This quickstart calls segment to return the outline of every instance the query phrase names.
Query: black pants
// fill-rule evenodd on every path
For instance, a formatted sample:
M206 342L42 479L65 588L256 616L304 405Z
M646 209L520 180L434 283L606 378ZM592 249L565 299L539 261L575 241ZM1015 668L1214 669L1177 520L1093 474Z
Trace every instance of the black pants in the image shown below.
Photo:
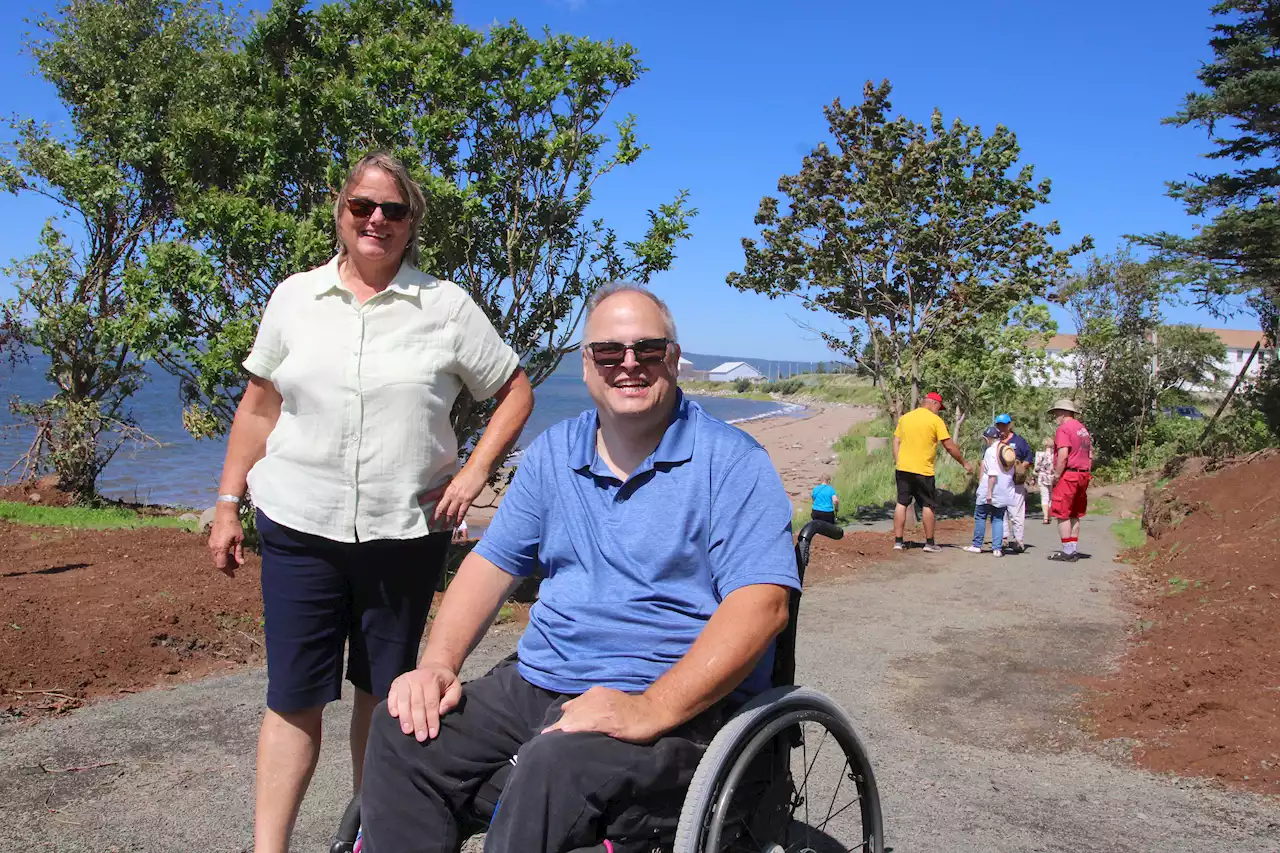
M558 718L561 705L573 696L536 688L521 677L513 661L507 661L482 678L466 684L459 708L442 718L438 737L423 744L404 734L383 703L376 708L365 760L361 807L365 853L455 853L459 844L459 823L484 780L509 761L514 764L486 838L485 853L556 853L597 844L605 837L621 842L614 833L654 832L649 816L666 817L673 831L686 788L707 745L728 717L728 703L721 703L650 745L630 744L598 733L538 733Z
M822 521L834 524L836 520L835 512L831 511L811 510L811 519L819 521Z

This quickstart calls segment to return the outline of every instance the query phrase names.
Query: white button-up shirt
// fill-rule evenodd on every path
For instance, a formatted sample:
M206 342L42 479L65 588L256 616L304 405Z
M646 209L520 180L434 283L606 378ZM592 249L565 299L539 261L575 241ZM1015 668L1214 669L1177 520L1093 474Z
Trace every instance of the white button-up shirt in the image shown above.
M279 525L341 542L412 538L427 535L430 506L419 506L418 496L456 474L459 448L450 422L450 410L463 384L478 401L495 394L518 367L518 356L498 335L486 316L462 288L404 264L388 287L361 305L340 280L336 257L328 265L289 277L273 293L264 312L253 349L243 364L250 373L271 381L283 398L280 418L267 440L265 456L248 473L248 485L254 504Z

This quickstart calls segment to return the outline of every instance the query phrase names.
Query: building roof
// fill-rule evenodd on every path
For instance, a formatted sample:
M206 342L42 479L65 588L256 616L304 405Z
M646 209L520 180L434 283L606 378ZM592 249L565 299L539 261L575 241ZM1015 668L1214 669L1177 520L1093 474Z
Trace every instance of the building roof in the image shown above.
M716 367L712 368L709 372L715 373L718 372L729 372L737 369L740 367L745 367L759 375L763 375L748 363L741 361L726 362Z
M1050 338L1044 348L1049 351L1062 351L1074 349L1076 341L1076 335L1072 335L1056 334Z
M1251 349L1257 343L1262 342L1265 347L1264 337L1262 331L1204 328L1203 331L1215 333L1226 348L1233 349ZM1074 349L1077 335L1071 334L1058 334L1051 337L1044 347L1049 352L1060 352Z
M681 356L678 361L679 366L692 366L693 362L685 357Z
M1209 329L1205 331L1214 331L1225 346L1234 349L1252 349L1254 345L1261 342L1264 348L1266 343L1262 332L1258 331L1218 329Z

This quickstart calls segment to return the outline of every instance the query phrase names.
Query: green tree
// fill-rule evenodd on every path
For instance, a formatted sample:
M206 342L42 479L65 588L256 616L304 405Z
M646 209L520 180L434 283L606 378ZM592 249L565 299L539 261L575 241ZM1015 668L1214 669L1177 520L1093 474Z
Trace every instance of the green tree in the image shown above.
M1184 325L1161 325L1156 331L1153 347L1156 374L1155 389L1156 400L1162 401L1168 396L1183 400L1194 392L1219 391L1228 373L1222 366L1226 358L1226 347L1216 334L1194 326Z
M822 334L828 346L867 369L881 390L886 411L895 418L919 400L927 363L945 339L944 331L983 316L1008 317L1016 306L1041 295L1086 244L1055 251L1049 240L1060 232L1056 223L1041 225L1031 219L1032 211L1049 200L1050 182L1036 182L1031 165L1017 166L1020 150L1014 135L1001 125L989 136L957 119L948 126L936 110L927 126L892 114L888 81L877 86L867 82L860 105L846 109L838 99L824 110L835 148L822 143L804 158L799 173L780 177L778 191L787 201L765 196L754 219L761 231L759 240L744 238L745 266L727 277L729 285L774 297L795 296L809 309L833 315L846 325L846 335Z
M1066 281L1061 292L1078 332L1073 358L1080 399L1101 463L1130 460L1131 474L1139 463L1141 446L1152 437L1155 411L1163 399L1172 402L1194 390L1210 390L1222 382L1225 347L1215 334L1192 326L1163 324L1162 303L1179 287L1178 277L1158 262L1140 263L1124 252L1108 257L1093 257L1086 271Z
M1079 402L1101 464L1126 457L1139 445L1143 428L1148 425L1155 394L1151 338L1160 324L1159 305L1168 293L1170 283L1159 275L1156 265L1139 263L1123 252L1107 257L1092 257L1085 272L1070 277L1059 290L1078 333L1072 356Z
M1041 344L1056 332L1056 324L1043 304L1025 303L1015 307L1008 315L986 312L973 317L971 322L954 324L938 333L934 347L926 353L923 362L923 379L928 386L941 392L951 411L952 433L958 436L968 415L980 413L984 416L1013 408L1012 403L1022 395L1023 388L1045 374L1047 356Z
M572 351L585 299L601 284L617 278L644 282L673 263L676 243L689 235L686 192L648 212L648 231L628 242L589 210L598 180L642 156L632 116L606 126L607 111L616 96L636 82L644 70L631 46L551 34L536 39L518 24L496 25L481 33L453 20L449 3L435 0L351 0L308 9L302 0L277 0L237 50L225 54L215 72L216 93L184 116L181 137L193 143L180 158L190 189L179 206L187 229L185 239L151 251L148 277L136 296L157 318L144 343L182 382L188 429L197 435L221 434L228 426L245 381L241 366L270 291L288 275L324 262L333 254L332 202L348 165L372 147L388 149L407 163L427 194L427 213L420 236L424 269L463 285L520 354L535 387ZM453 414L463 448L487 412L463 393Z
M1268 0L1225 0L1212 6L1211 13L1225 20L1215 25L1210 45L1215 59L1203 65L1197 76L1204 89L1187 95L1180 112L1164 120L1168 125L1201 127L1208 133L1213 149L1205 156L1212 161L1230 165L1227 171L1193 174L1186 180L1171 182L1168 194L1183 203L1189 215L1214 217L1191 238L1163 232L1138 239L1187 264L1187 279L1197 285L1204 303L1221 311L1223 296L1244 293L1277 304L1280 284L1280 171L1274 164L1280 149L1280 127L1274 118L1280 106L1280 5ZM1274 311L1267 332L1275 338Z
M1273 347L1280 337L1280 170L1276 162L1280 152L1280 33L1280 5L1270 0L1224 0L1210 7L1218 22L1209 43L1215 59L1203 65L1197 75L1203 89L1186 95L1181 111L1164 121L1181 127L1190 125L1205 129L1212 147L1205 157L1225 167L1223 171L1199 173L1169 184L1169 196L1182 202L1189 216L1212 218L1189 237L1164 231L1136 238L1139 242L1155 247L1162 258L1181 266L1180 282L1191 287L1201 303L1219 317L1234 314L1227 298L1244 296ZM1280 438L1280 371L1274 363L1265 366L1258 379L1245 388L1244 397L1265 413L1273 434Z
M146 378L131 343L138 317L127 293L129 280L139 275L146 248L174 227L174 193L164 174L174 110L185 99L197 98L205 52L219 47L229 35L224 17L195 0L79 0L35 21L43 36L29 46L41 75L53 85L70 117L70 131L65 137L30 120L15 119L11 125L16 140L0 163L0 177L9 191L44 197L60 208L61 216L46 223L37 252L5 269L18 294L0 307L1 341L17 360L38 349L50 360L46 374L56 393L46 401L19 401L12 408L20 423L35 430L27 455L16 463L28 476L53 468L63 489L87 501L96 498L96 478L125 440L142 437L129 413L128 400Z

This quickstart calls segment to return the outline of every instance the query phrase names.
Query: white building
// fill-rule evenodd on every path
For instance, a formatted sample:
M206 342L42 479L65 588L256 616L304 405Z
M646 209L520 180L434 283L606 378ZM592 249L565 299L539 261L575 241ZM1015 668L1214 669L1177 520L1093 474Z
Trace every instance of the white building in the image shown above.
M1226 349L1226 358L1217 365L1226 373L1228 385L1239 374L1255 344L1262 344L1245 375L1252 378L1258 374L1263 364L1275 357L1275 349L1265 347L1265 341L1260 331L1220 329L1203 329L1217 335ZM1030 378L1031 384L1062 388L1071 388L1075 387L1074 354L1076 335L1058 334L1049 339L1044 348L1048 358L1048 377L1036 376Z
M710 370L708 378L712 381L735 381L739 379L746 379L752 381L764 380L765 376L749 364L741 361L733 361L724 363Z
M679 358L678 367L678 375L680 379L691 381L706 381L708 378L708 371L695 369L692 361L682 356Z

